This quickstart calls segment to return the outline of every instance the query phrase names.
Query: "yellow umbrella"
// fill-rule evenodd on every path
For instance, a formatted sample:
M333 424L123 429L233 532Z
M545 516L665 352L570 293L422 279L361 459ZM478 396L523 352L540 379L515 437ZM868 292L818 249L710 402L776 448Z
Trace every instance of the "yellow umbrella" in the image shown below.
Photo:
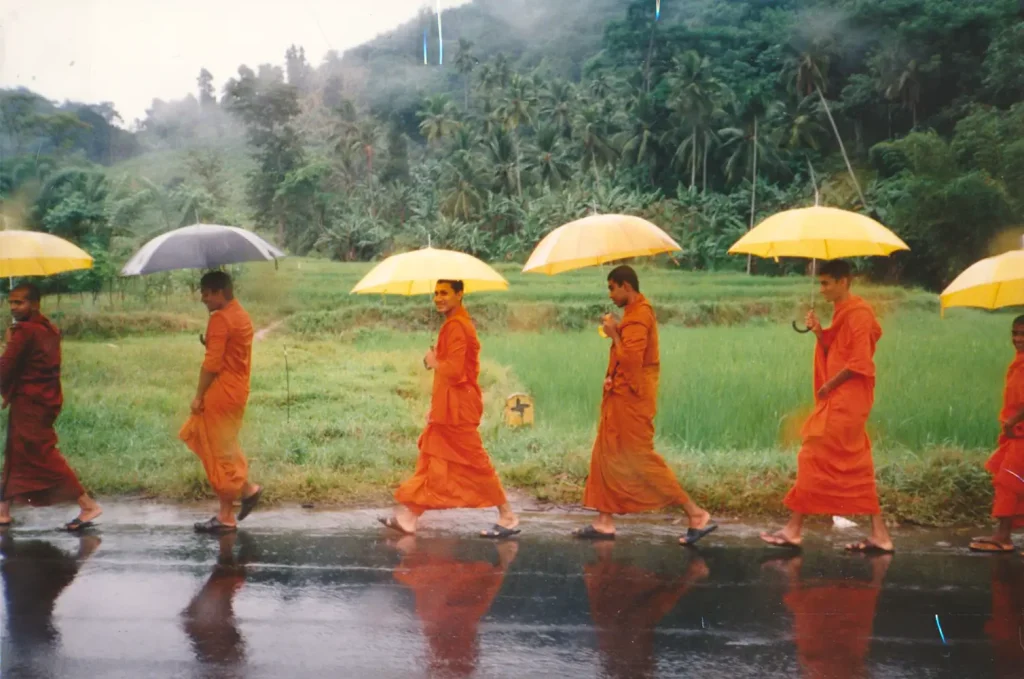
M92 268L93 258L86 252L72 243L53 235L39 232L16 230L0 231L0 277L45 276L73 270Z
M729 250L729 254L750 254L764 258L799 257L825 260L857 256L887 256L898 250L909 250L908 246L891 231L876 221L861 214L830 207L816 206L780 212L767 218L741 238Z
M742 237L727 251L731 254L749 254L765 258L800 257L812 259L812 273L814 261L857 256L887 256L898 250L909 250L908 246L891 231L876 221L861 214L839 209L816 205L811 207L788 210L768 217ZM800 328L793 321L793 328L799 332L809 332ZM814 290L812 280L811 302L813 306Z
M940 295L940 305L943 310L949 307L975 307L987 309L994 309L1011 306L1024 306L1024 249L1012 251L976 262L959 275Z
M384 294L407 295L432 294L437 280L444 279L456 279L464 281L466 293L493 290L506 290L509 284L499 273L482 261L464 253L428 247L423 249L391 256L372 269L350 292L358 294Z
M611 261L683 250L676 242L657 226L639 217L620 215L594 215L565 224L550 233L536 246L522 271L552 275L571 270L604 264Z

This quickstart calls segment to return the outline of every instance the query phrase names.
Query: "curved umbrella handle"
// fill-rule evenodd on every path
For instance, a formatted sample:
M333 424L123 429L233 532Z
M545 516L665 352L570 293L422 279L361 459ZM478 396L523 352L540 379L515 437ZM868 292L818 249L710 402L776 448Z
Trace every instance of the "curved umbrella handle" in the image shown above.
M798 326L796 321L792 321L792 326L793 330L801 334L805 334L810 332L810 328L802 328L802 329Z
M201 333L199 335L199 340L201 344L205 347L206 345L206 340L205 336Z

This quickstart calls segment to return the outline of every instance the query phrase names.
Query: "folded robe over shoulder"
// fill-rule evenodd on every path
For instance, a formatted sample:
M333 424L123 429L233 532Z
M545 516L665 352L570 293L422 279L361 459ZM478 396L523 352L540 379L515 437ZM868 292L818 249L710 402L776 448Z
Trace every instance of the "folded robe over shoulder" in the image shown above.
M215 373L216 377L204 396L202 413L190 416L178 435L201 460L211 485L218 496L232 499L239 496L248 477L248 465L238 439L242 425L250 387L251 356L254 333L250 317L237 300L232 300L223 308L210 314L206 337L206 353L203 365L205 371Z
M992 474L995 494L992 515L998 518L1015 517L1014 527L1024 527L1024 422L1016 427L1013 438L1000 434L997 449L986 464L986 469ZM1018 354L1009 367L1006 378L1002 411L1000 417L1001 422L1008 420L1024 409L1024 354Z
M656 412L660 364L658 330L653 308L641 294L635 301L626 307L619 328L621 347L612 346L606 375L611 381L603 393L598 431L592 451L590 470L584 493L583 506L603 512L619 514L653 510L686 503L688 498L672 471L654 449L654 420Z
M804 514L874 515L880 513L873 464L871 443L865 428L873 405L875 381L874 353L882 331L870 306L861 298L852 296L836 307L832 324L816 344L814 359L815 408L802 428L803 444L799 453L796 482L783 502L792 511ZM854 375L822 399L817 397L818 390L845 368Z
M434 373L431 403L428 423L418 440L419 456L414 475L399 486L395 494L396 501L418 514L427 510L457 508L478 508L499 506L506 503L506 497L497 474L483 445L478 429L483 412L483 400L479 382L481 346L471 319L463 307L446 320L441 329L435 347L438 365Z

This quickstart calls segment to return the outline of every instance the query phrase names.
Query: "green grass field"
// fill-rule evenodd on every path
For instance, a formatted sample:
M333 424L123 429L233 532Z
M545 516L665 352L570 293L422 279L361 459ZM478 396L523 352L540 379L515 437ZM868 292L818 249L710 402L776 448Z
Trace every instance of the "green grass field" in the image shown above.
M439 323L427 298L352 297L347 292L371 265L346 265L314 260L286 260L276 272L271 265L249 266L239 277L239 296L262 328L281 321L255 348L252 393L244 438L255 478L267 485L271 499L349 503L385 503L394 484L412 471L431 380L419 361ZM641 268L642 287L662 313L662 374L658 428L658 446L690 491L717 512L741 515L777 513L795 468L796 431L811 402L811 339L793 332L786 321L807 305L807 278L752 279L738 274L699 274ZM862 286L863 293L882 307L884 335L877 352L879 379L871 424L884 506L898 519L937 524L984 519L991 492L981 465L994 443L1004 369L1011 358L1008 315L955 310L941 320L933 297L918 291ZM173 500L207 496L200 465L175 437L187 411L203 350L192 331L202 327L204 309L180 286L145 299L137 288L113 298L61 299L61 321L76 330L65 343L65 411L59 423L63 449L98 494L145 493ZM483 436L507 485L552 502L579 500L594 432L608 342L596 334L596 318L606 306L600 269L555 277L525 276L506 266L510 291L467 296L467 306L481 318L487 411ZM499 423L503 397L519 389L531 393L537 401L537 425L530 430L507 430ZM290 419L285 370L286 351L290 374Z

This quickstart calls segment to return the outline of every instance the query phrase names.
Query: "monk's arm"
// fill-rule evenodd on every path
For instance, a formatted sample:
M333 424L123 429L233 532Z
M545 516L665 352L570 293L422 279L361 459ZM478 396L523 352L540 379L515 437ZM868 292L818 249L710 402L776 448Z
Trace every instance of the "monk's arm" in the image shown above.
M467 349L465 332L459 324L453 323L450 332L451 337L447 338L445 355L444 359L438 359L436 373L445 379L452 380L460 378L464 371Z
M827 393L833 391L847 381L856 375L856 373L848 368L844 368L831 379L822 386L822 391Z
M22 356L27 345L27 332L19 328L19 331L10 332L9 339L0 358L0 392L3 396L4 403L8 402L22 367Z
M226 321L217 313L211 315L207 330L205 358L200 371L194 405L201 404L206 392L212 385L223 366L224 355L228 332Z
M644 355L647 346L649 330L643 323L635 322L629 322L620 327L618 332L612 335L613 349L618 365L618 370L622 375L628 385L636 391L639 387Z
M1012 436L1015 428L1022 422L1024 422L1024 408L1021 408L1016 414L1006 420L1003 424L1005 433L1009 436Z

